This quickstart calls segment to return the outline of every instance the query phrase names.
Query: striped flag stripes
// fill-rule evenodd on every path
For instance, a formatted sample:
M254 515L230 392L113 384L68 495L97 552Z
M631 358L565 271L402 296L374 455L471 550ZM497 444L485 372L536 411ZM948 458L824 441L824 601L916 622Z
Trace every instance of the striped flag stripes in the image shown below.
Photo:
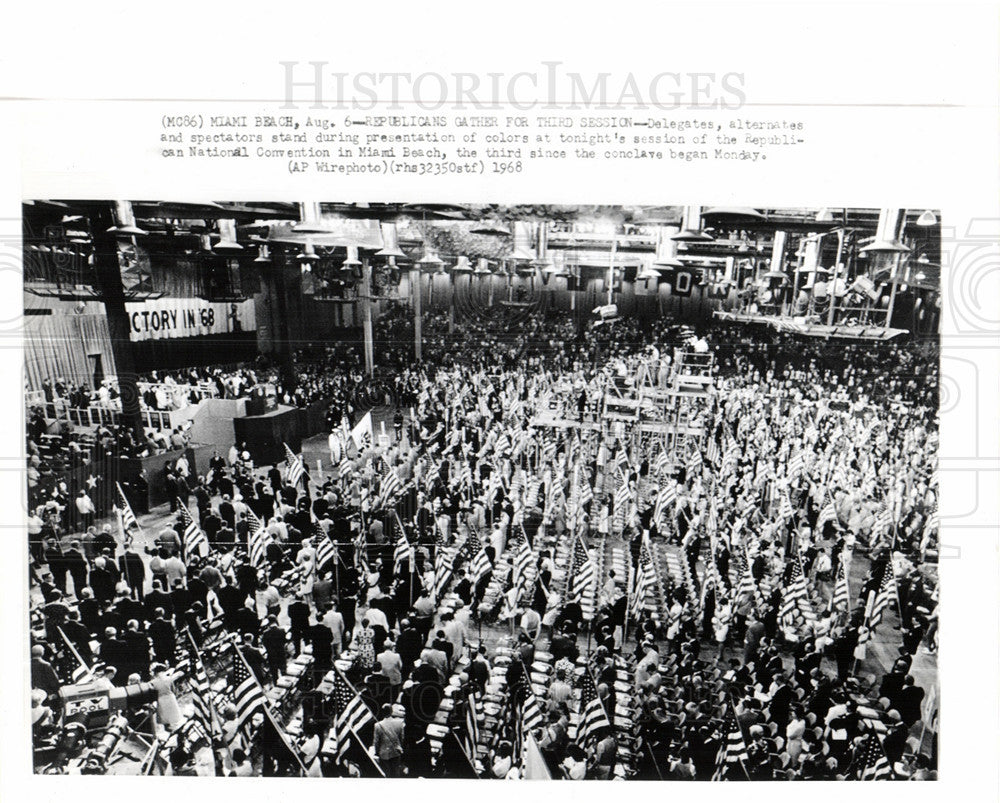
M643 536L643 541L640 548L638 564L636 568L635 580L632 598L629 602L629 613L633 618L637 618L640 612L645 608L656 585L656 575L650 554L647 537Z
M654 469L657 474L661 476L669 473L671 465L670 460L665 450L661 450L654 464Z
M469 534L468 538L466 542L466 547L470 555L470 570L471 580L474 586L484 576L492 569L492 564L488 556L485 551L485 547L476 531L472 530Z
M210 742L214 749L222 734L210 696L211 691L208 677L198 649L189 630L185 629L188 644L190 673L191 701L194 710L193 717L204 735Z
M721 455L719 445L714 437L710 436L708 442L706 449L705 459L707 463L714 467L719 466Z
M477 757L480 734L478 722L478 703L477 705L475 694L470 692L467 697L467 702L465 713L464 744L467 754L474 763Z
M313 536L316 541L316 562L317 572L322 572L332 567L332 565L336 558L336 549L327 534L319 523L318 519L312 513Z
M394 552L394 563L393 570L395 574L398 574L400 567L404 561L408 563L409 571L412 573L415 569L415 553L414 549L408 540L404 530L400 528L399 538L396 544Z
M790 500L789 495L787 491L782 492L779 504L779 511L781 518L787 521L794 518L794 511Z
M249 725L253 715L259 712L266 713L266 698L262 687L247 663L237 643L233 642L233 700L236 711L237 730L244 729Z
M876 594L867 625L870 631L874 631L883 619L885 610L891 605L892 599L896 596L897 592L893 566L891 560L886 564L880 586Z
M582 535L578 535L574 544L569 582L570 584L567 595L570 600L579 603L583 606L588 602L593 606L593 589L596 583L596 569L585 546Z
M827 522L832 522L839 525L839 519L832 498L821 510L818 516L815 528L816 532L821 534Z
M178 497L177 502L184 527L182 539L183 553L186 561L193 553L203 557L210 549L207 537L204 532L194 520L190 512Z
M703 468L703 462L701 452L696 448L688 457L686 463L686 472L689 478L700 474Z
M539 703L537 698L525 680L525 695L521 705L521 726L522 734L544 726L545 720Z
M576 735L576 741L582 745L588 741L602 728L610 727L610 723L601 700L597 693L596 686L588 669L583 675L581 688L579 718Z
M61 627L57 627L58 631L64 642L68 651L67 656L66 665L67 671L74 683L78 684L91 682L95 679L91 669L83 659L74 645L65 634Z
M452 571L451 561L447 553L444 536L439 527L436 539L435 548L434 571L434 599L439 602L442 598Z
M248 534L248 549L251 565L255 568L263 568L266 562L266 531L263 523L251 510L247 509L246 515L250 526Z
M792 456L787 465L787 474L790 479L801 475L805 468L804 459L800 450L794 455Z
M738 584L735 591L734 600L741 600L747 597L755 600L757 593L757 587L752 575L749 561L744 556L740 561L742 565L739 578Z
M845 565L842 560L839 565L834 588L831 600L831 610L847 611L850 607L850 595Z
M116 492L114 504L115 508L120 513L123 530L127 537L130 529L134 527L140 529L137 519L122 489L120 484L116 482Z
M285 472L285 480L287 484L294 487L302 478L305 472L302 456L294 454L287 444L283 444L285 452L287 466Z
M403 489L403 484L398 474L394 468L389 468L380 483L379 502L379 506L384 508L390 506L395 503L396 499Z
M800 563L796 555L792 560L792 572L788 583L784 588L781 607L778 616L783 619L794 618L796 612L802 612L804 603L808 601L808 594Z
M895 775L882 745L876 733L870 733L861 747L860 760L858 764L857 775L858 780L866 781L871 780L893 780Z
M522 531L517 537L516 549L513 560L513 584L515 588L521 587L527 580L527 574L534 560L534 556L528 543L526 535Z
M712 777L712 781L718 781L727 780L730 769L737 764L742 766L749 756L741 728L733 710L730 705L723 726L723 743L720 747L716 760L715 771Z
M653 521L658 524L664 520L664 517L670 513L676 502L677 495L675 485L670 481L664 481L657 494L654 507Z
M374 726L375 720L371 712L358 693L338 668L335 668L334 685L332 696L335 714L332 734L335 739L335 754L338 760L342 760L350 747L352 734L367 747L361 739L360 732L368 726Z

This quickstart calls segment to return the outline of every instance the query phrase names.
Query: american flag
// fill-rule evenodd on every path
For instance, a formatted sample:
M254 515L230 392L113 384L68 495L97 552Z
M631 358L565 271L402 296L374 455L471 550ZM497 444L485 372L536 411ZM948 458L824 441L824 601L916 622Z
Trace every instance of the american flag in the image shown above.
M792 560L792 570L790 579L783 592L782 604L778 615L783 619L794 617L796 611L802 612L804 604L808 601L808 593L800 562L796 555Z
M403 488L403 484L398 474L394 468L389 468L380 483L379 506L384 508L393 505Z
M876 594L868 622L869 631L874 631L883 619L885 610L891 605L892 600L897 594L893 565L890 559L885 567L880 586Z
M336 558L336 550L329 537L320 524L314 514L312 514L313 536L316 543L316 562L317 572L322 572L330 568Z
M734 472L739 460L740 450L735 440L730 437L723 457L721 470L723 474L728 474Z
M283 444L285 452L287 466L285 472L285 480L287 484L294 487L302 478L305 472L302 456L294 454L287 444Z
M233 648L234 653L233 666L233 701L236 709L237 719L237 730L247 727L255 713L266 713L266 698L262 687L247 663L238 645L234 643Z
M473 586L492 569L492 564L478 535L474 531L469 535L468 546L472 555L470 572Z
M714 437L710 436L707 445L705 459L708 463L714 467L718 466L721 457L719 445Z
M703 462L701 453L697 448L687 457L686 468L686 472L689 478L700 474L703 467Z
M752 575L750 563L745 557L740 558L741 568L740 575L734 599L741 600L748 597L754 599L757 593L757 588Z
M258 568L262 568L266 562L266 542L265 527L263 523L249 508L246 513L249 524L248 541L250 562L253 567Z
M516 589L523 585L527 579L527 574L533 562L534 557L526 536L523 531L515 538L517 539L513 562L513 583Z
M583 604L588 601L592 603L592 593L596 578L596 569L585 546L582 535L578 535L575 541L569 583L568 597L572 601Z
M554 438L546 437L543 441L541 446L542 460L543 464L549 464L554 460L556 453L556 444Z
M350 459L345 454L340 461L338 469L338 479L343 482L349 479L353 473L353 465Z
M189 559L191 555L196 554L203 556L209 551L209 543L205 534L194 520L189 511L180 499L176 499L184 527L182 541L185 560Z
M629 605L629 613L633 618L637 618L640 612L645 608L656 585L656 575L649 549L648 539L644 535L640 550L632 598Z
M670 470L671 462L665 450L662 450L656 459L654 466L654 469L657 474L661 476L667 474Z
M136 517L119 483L116 482L116 493L114 505L121 517L123 531L127 537L132 527L140 528Z
M504 431L498 436L494 444L494 452L498 455L503 455L511 450L511 442L506 432Z
M440 477L440 468L437 461L431 460L423 478L424 488L431 489Z
M887 500L882 506L873 523L871 537L873 541L878 538L889 534L892 523L892 517Z
M522 733L527 733L537 728L543 727L545 723L543 714L537 698L525 679L524 684L524 695L521 705L521 727Z
M781 518L787 521L794 518L794 512L787 490L781 494L779 511Z
M579 484L579 505L581 510L594 499L594 495L593 490L589 482L585 476Z
M839 520L832 498L821 510L818 516L815 529L817 533L821 534L826 523L831 522L838 524Z
M624 521L632 501L632 492L626 477L622 474L621 481L616 490L614 501L615 513L615 517L621 517Z
M729 707L723 726L723 735L724 741L719 750L716 760L715 771L712 777L712 781L719 781L726 780L730 769L737 764L743 767L743 762L748 759L748 752L741 728L733 710Z
M437 534L435 546L434 577L434 599L439 602L443 598L444 592L452 571L452 565L446 549L444 534L439 528Z
M593 678L588 670L583 674L580 699L580 714L576 736L576 741L582 745L586 743L599 729L611 727L602 702L599 698Z
M355 566L362 578L364 578L370 573L370 569L368 560L367 541L364 531L361 529L354 542L354 548Z
M470 692L466 698L467 702L465 709L464 745L467 753L471 760L475 762L477 755L480 735L478 721L478 705L476 701L475 693Z
M198 649L189 630L186 630L189 652L191 699L193 709L193 717L204 735L209 739L210 743L214 746L221 736L221 731L210 696L211 691L207 674Z
M407 561L410 574L415 571L415 552L407 538L404 530L400 527L399 539L396 544L394 554L394 573L398 575L401 565Z
M832 597L831 602L831 608L834 610L845 611L849 610L850 604L850 595L847 576L844 562L842 560L839 565Z
M366 727L374 726L375 722L371 712L358 693L344 676L339 669L335 668L334 685L332 696L335 714L333 732L335 739L335 754L338 760L342 760L351 745L351 733L363 743L361 733Z
M676 489L672 481L668 480L664 480L657 494L654 508L653 521L658 524L662 522L665 515L667 515L676 502Z
M66 662L66 671L72 679L73 683L79 684L92 682L94 678L91 668L85 662L75 647L65 634L60 626L58 630L66 646L67 650L65 654Z
M473 478L471 466L467 461L462 461L456 473L458 488L471 490L473 484Z
M791 478L798 477L803 472L805 467L804 460L802 453L799 451L788 461L787 471L788 477Z
M624 446L619 446L614 459L614 468L623 474L631 468L627 452Z
M857 771L857 778L864 781L869 780L893 780L895 776L883 747L875 733L870 733L861 746Z

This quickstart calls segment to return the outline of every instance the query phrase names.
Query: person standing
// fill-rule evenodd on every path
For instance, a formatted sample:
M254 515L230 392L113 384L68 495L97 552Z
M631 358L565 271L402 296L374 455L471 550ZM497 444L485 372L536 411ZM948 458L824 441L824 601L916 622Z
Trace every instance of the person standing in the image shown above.
M382 706L381 719L375 724L373 746L380 765L387 778L402 777L402 762L405 712L401 705L387 705Z

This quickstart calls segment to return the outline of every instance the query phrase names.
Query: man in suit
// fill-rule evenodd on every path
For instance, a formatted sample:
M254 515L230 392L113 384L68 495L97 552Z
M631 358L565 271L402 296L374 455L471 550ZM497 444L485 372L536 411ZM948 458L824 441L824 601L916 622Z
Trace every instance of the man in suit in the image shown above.
M140 631L138 621L133 619L128 622L126 631L123 639L128 670L128 674L137 673L143 681L149 680L150 656L150 640L148 636Z
M141 601L144 599L145 566L141 557L131 549L126 549L125 553L119 557L119 565L122 576L137 599Z
M83 588L87 587L89 570L87 561L83 554L79 539L74 539L67 550L62 555L63 564L73 581L73 592L78 599Z
M80 622L79 610L69 609L66 621L62 624L62 629L66 637L74 647L88 666L93 666L94 658L90 644L90 631Z
M414 661L419 658L423 642L420 632L412 625L409 619L403 619L400 623L400 633L396 641L396 651L399 655L401 660L401 672L404 680L408 677L412 669Z
M104 630L104 639L99 648L99 656L102 662L116 670L114 684L118 686L126 685L128 665L127 651L125 644L118 636L117 630L111 626Z
M173 625L167 618L163 607L155 608L153 621L149 625L148 631L155 659L168 665L172 665L176 658L176 632Z
M301 594L296 594L295 599L287 606L287 612L290 622L290 632L295 656L301 652L303 641L307 639L310 616L310 607L302 598Z
M902 688L899 693L896 705L904 724L907 728L911 728L915 723L921 719L921 706L925 693L923 689L915 685L912 675L907 675L904 680Z
M287 653L286 649L287 639L287 632L278 625L277 618L268 618L268 623L261 639L262 644L267 654L268 668L272 682L277 682L278 677L284 673L287 665Z
M236 521L235 508L231 500L231 496L227 494L223 498L218 507L219 516L227 527L235 532Z
M312 647L313 663L312 668L317 677L321 678L333 665L333 635L331 630L320 622L309 624L307 635Z
M777 673L774 680L776 687L769 704L770 719L779 725L779 730L783 730L789 720L790 708L794 695L783 673Z

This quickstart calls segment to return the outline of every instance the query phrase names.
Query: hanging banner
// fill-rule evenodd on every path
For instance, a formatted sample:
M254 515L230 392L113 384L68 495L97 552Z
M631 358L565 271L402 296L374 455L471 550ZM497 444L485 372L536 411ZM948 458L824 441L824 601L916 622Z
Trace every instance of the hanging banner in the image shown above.
M253 299L238 303L212 302L188 298L162 298L141 303L126 303L126 311L129 319L131 339L137 341L152 339L185 338L199 336L252 331L256 331L255 310Z

